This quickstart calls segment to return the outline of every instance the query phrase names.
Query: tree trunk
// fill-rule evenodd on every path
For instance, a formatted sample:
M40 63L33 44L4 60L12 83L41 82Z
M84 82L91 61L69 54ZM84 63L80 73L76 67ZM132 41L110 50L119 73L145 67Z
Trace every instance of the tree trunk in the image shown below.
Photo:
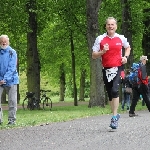
M133 57L132 41L132 21L130 5L130 0L124 0L120 1L122 2L122 21L123 19L122 24L122 34L127 38L129 43L132 50L130 52L130 56L127 61L128 61L126 65L125 64L125 68L131 68L133 61L134 55ZM123 98L122 89L122 85L118 86L120 87L119 90L119 97L120 97L119 101L121 102ZM124 53L125 53L123 48L123 55L124 57Z
M144 11L144 15L145 17L143 22L144 24L144 30L142 42L142 46L144 51L143 54L147 56L149 58L147 59L150 60L150 54L149 50L150 46L150 28L149 19L150 9L145 9ZM147 72L149 76L150 74L150 67L147 67ZM147 66L150 66L150 61L149 61L147 63Z
M80 91L79 95L80 93L79 97L79 101L86 101L84 100L85 88L85 80L86 74L86 70L84 69L85 70L81 70L80 84Z
M98 106L104 107L105 105L105 100L104 85L102 75L102 67L100 59L93 60L92 57L92 47L94 43L96 37L99 33L98 22L98 11L100 7L102 0L87 0L87 36L89 52L90 60L90 96L89 107Z
M64 101L65 93L65 88L66 82L65 81L65 77L64 64L62 63L60 67L60 101Z
M132 21L131 12L130 5L131 7L130 2L130 0L122 0L122 21L123 19L122 24L122 34L127 38L129 43L131 47L131 48L132 49ZM128 59L128 63L126 64L126 68L130 68L133 62L133 57L134 59L133 54L133 50L132 50L131 50L130 55L130 57ZM123 50L123 56L124 54L124 48Z
M72 68L73 82L73 87L74 91L73 89L74 93L74 106L78 106L77 95L77 89L76 84L76 80L75 73L76 75L75 70L75 60L74 47L73 38L72 31L69 31L72 33L70 35L71 49L72 63Z
M33 92L35 92L35 96L39 99L40 97L40 62L37 47L37 23L36 6L36 0L29 0L26 5L28 14L29 16L29 30L27 34L27 85L28 91Z

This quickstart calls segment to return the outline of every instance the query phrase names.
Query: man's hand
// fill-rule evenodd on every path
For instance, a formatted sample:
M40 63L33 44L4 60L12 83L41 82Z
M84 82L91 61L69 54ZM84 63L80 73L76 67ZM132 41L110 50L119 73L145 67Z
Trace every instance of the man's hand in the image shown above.
M109 49L109 47L108 43L107 43L103 45L103 50L100 51L100 55L102 55L106 53Z
M105 53L108 49L109 51L109 46L107 42L105 45L104 43L103 50Z
M126 57L122 57L121 63L124 64L128 63L127 62L127 58Z
M3 80L1 80L0 83L0 85L6 84L7 83Z
M98 52L93 52L92 54L92 58L95 59L100 57L104 54L109 50L109 45L107 43L103 45L103 49Z

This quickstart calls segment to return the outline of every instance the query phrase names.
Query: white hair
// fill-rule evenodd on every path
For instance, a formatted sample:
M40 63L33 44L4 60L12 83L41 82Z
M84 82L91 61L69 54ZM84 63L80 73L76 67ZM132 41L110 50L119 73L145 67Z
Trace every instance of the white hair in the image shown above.
M9 39L8 35L1 35L0 38L0 40L4 38L5 39L7 39L8 43L9 46Z
M116 23L117 25L117 19L116 19L113 17L108 17L106 20L106 25L108 21L109 20L113 19Z
M5 38L9 40L9 39L8 35L2 35L1 34L0 39L3 38Z

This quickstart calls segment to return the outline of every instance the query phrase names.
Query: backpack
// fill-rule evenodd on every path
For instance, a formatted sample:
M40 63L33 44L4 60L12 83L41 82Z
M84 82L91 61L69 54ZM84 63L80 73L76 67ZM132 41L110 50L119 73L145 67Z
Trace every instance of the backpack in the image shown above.
M133 63L130 71L129 77L129 81L132 85L139 84L140 77L139 77L141 73L140 64L138 63Z
M129 80L132 85L135 85L143 83L143 84L147 84L147 82L148 78L147 77L144 81L142 78L141 65L140 63L133 63L131 69L129 77Z

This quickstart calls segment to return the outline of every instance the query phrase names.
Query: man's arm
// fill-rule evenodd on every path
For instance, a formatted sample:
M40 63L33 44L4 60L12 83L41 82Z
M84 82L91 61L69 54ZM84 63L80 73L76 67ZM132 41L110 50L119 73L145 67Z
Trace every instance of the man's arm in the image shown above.
M131 48L130 47L129 45L126 49L125 47L125 58L126 56L129 57Z
M10 55L10 60L8 60L9 62L7 70L4 76L4 79L3 79L6 83L8 79L8 81L13 79L12 78L12 77L17 68L16 69L17 63L17 55L16 51L13 51L13 53L11 57Z
M125 54L123 58L122 56L122 64L128 63L127 62L127 60L130 54L130 51L131 49L129 45L126 49L125 47Z
M103 50L101 50L97 52L98 51L93 51L92 56L93 59L99 58L101 56L105 53L106 53L107 50L109 50L109 45L106 43L103 48Z
M93 51L92 56L93 59L95 59L100 57L106 52L103 50L98 52Z
M145 80L147 77L146 66L144 65L142 65L141 68L142 79Z

